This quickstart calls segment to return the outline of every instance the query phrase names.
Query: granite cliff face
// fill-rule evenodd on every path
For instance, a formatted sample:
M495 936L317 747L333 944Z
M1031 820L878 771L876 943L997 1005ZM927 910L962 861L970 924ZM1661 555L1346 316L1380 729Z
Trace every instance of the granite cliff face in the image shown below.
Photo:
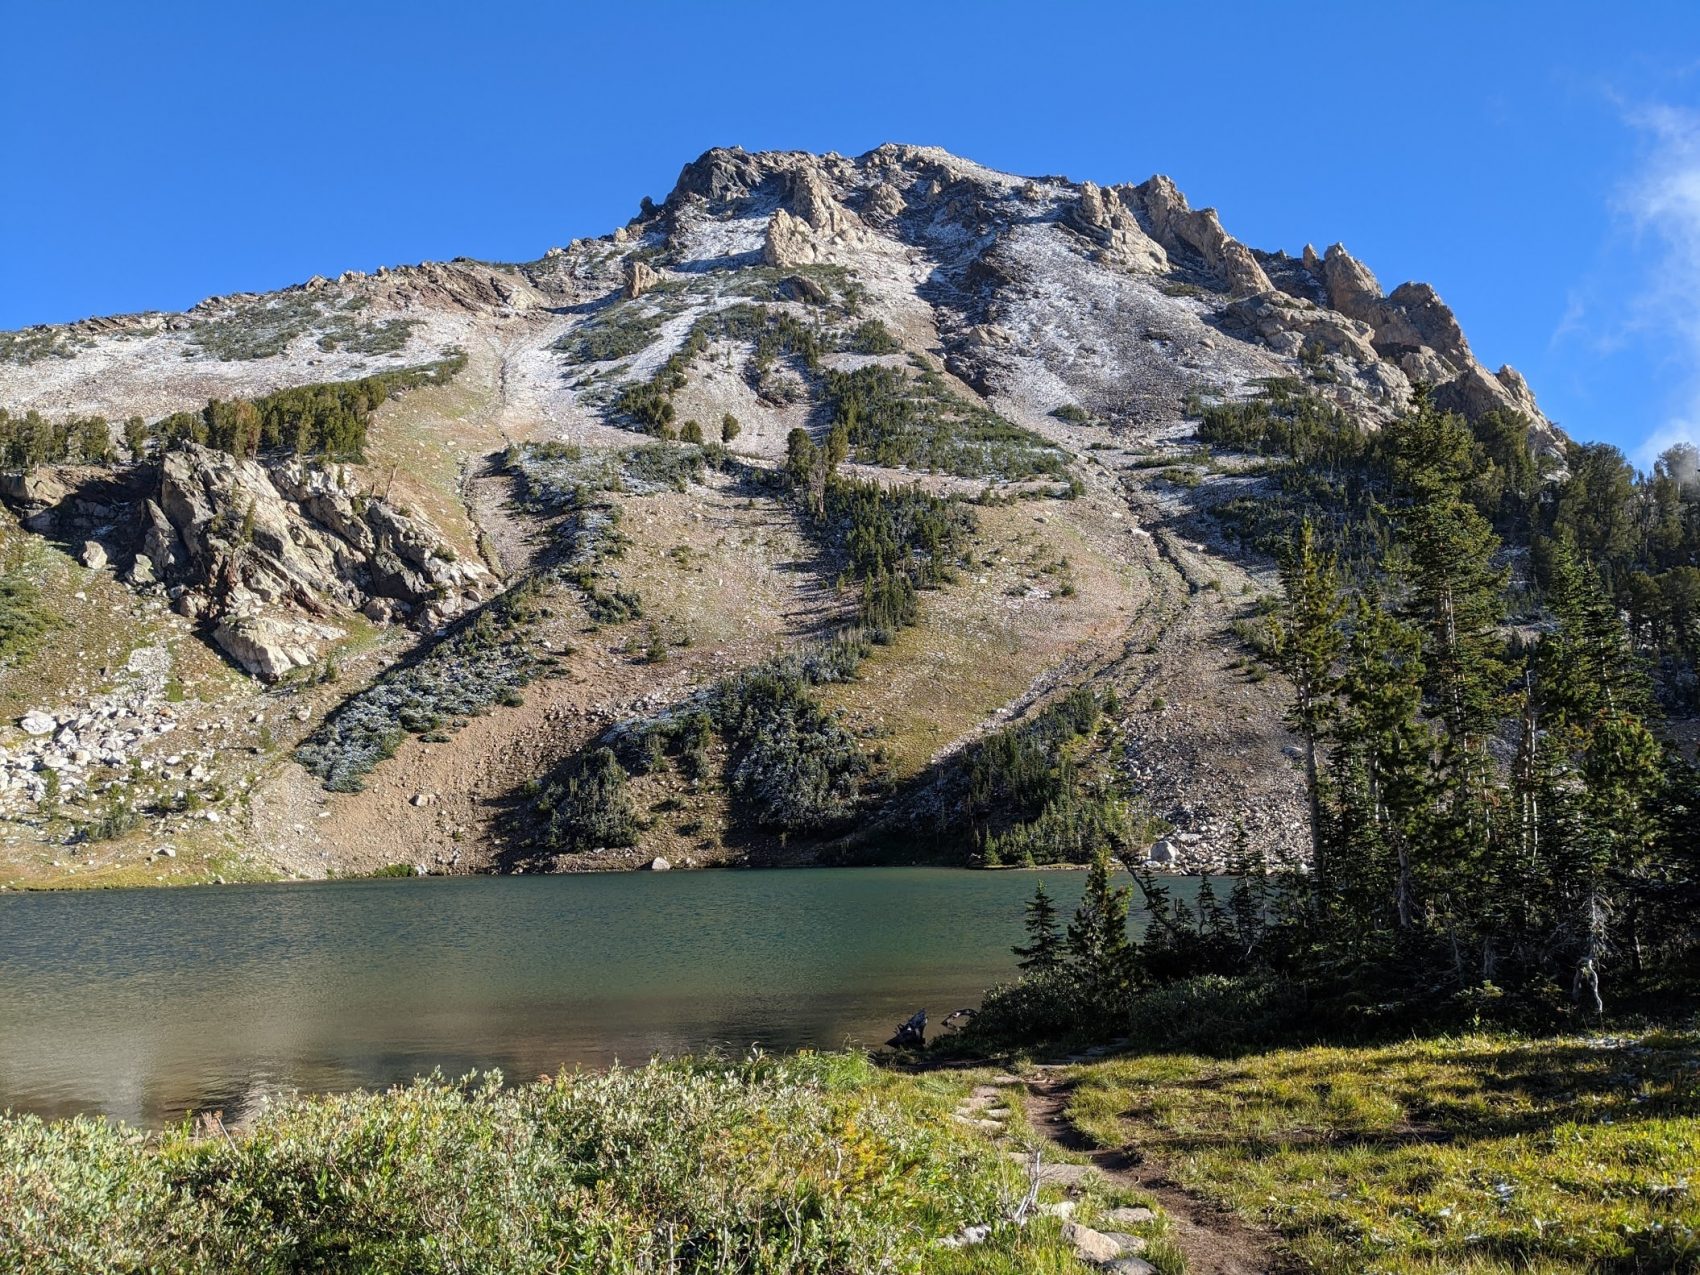
M1307 840L1277 685L1243 676L1233 625L1273 583L1271 564L1225 533L1211 510L1262 491L1255 466L1197 461L1197 402L1245 399L1281 377L1375 429L1405 408L1420 384L1460 413L1520 415L1535 451L1558 454L1563 442L1516 371L1480 364L1452 310L1423 282L1387 289L1341 245L1292 255L1246 245L1165 177L1109 186L999 173L936 149L888 144L859 157L714 149L685 165L672 192L615 231L509 265L460 260L317 277L284 292L214 297L184 313L120 316L0 335L0 408L52 421L145 418L465 357L460 375L383 405L360 463L179 444L120 462L39 464L0 475L10 572L51 611L48 636L14 651L0 685L17 726L0 745L0 877L326 873L402 860L444 872L508 865L515 793L623 723L686 712L719 679L829 634L854 611L839 558L761 478L782 472L794 429L824 444L846 377L884 375L897 433L847 456L846 474L978 502L972 540L903 640L870 654L857 681L822 690L879 775L856 820L872 836L943 817L963 750L1080 685L1125 704L1094 747L1107 775L1171 829L1153 853L1171 867L1219 864L1239 824L1275 853L1299 853ZM714 785L636 774L631 782L656 811L635 846L594 861L696 863L816 853L745 835ZM110 851L86 849L86 821L118 801L147 813ZM139 723L95 750L52 742L116 716ZM333 793L296 759L302 740L325 774L361 776ZM207 741L197 752L161 740L167 723ZM726 460L695 461L694 438L725 441ZM142 759L152 786L126 797Z

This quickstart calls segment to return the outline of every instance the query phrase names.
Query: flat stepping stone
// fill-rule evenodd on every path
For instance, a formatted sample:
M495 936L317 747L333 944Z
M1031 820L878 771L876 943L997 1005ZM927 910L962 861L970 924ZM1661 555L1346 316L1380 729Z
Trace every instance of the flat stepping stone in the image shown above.
M1156 1220L1156 1214L1152 1209L1145 1207L1119 1207L1108 1210L1104 1215L1107 1221L1119 1227L1127 1227L1148 1224Z
M1043 1185L1058 1186L1071 1188L1079 1183L1088 1175L1097 1172L1092 1166L1062 1163L1042 1162L1039 1169L1039 1182ZM1032 1152L1012 1151L1005 1152L1009 1159L1024 1166L1031 1165Z
M1043 1185L1070 1187L1076 1186L1089 1175L1096 1172L1091 1166L1059 1163L1041 1164L1039 1172L1039 1182Z

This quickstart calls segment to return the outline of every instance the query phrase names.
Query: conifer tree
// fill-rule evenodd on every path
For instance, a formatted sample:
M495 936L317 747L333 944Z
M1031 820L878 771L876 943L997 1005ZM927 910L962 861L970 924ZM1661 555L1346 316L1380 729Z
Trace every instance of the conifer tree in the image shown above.
M1341 685L1342 712L1336 728L1338 764L1344 773L1336 781L1341 807L1336 821L1342 843L1336 856L1341 865L1337 887L1359 922L1370 931L1409 932L1415 923L1420 878L1424 877L1424 820L1428 806L1432 736L1421 720L1423 670L1421 633L1386 609L1379 591L1372 585L1356 600Z
M1025 906L1024 927L1028 941L1011 949L1019 959L1019 968L1034 973L1046 973L1060 966L1063 956L1063 940L1054 903L1040 881L1036 885L1034 895Z
M1652 703L1646 679L1625 631L1594 570L1579 561L1567 542L1556 544L1551 561L1551 601L1558 623L1537 652L1536 667L1545 721L1539 773L1546 832L1540 855L1520 885L1525 894L1542 894L1544 920L1537 938L1546 952L1566 952L1575 969L1573 984L1579 999L1596 1006L1602 1003L1601 982L1610 969L1613 922L1629 908L1625 884L1646 875L1660 834L1659 811L1666 780L1664 756L1642 717Z
M1132 990L1136 953L1127 931L1130 889L1111 886L1111 858L1108 848L1100 847L1090 863L1084 895L1066 934L1070 959L1100 1011L1113 1014L1125 1007Z
M1461 418L1439 411L1427 394L1419 394L1413 411L1392 427L1393 475L1398 498L1396 575L1404 586L1404 616L1423 633L1423 686L1427 708L1442 728L1433 763L1433 817L1424 820L1423 849L1430 871L1425 898L1460 985L1471 980L1470 965L1491 979L1498 959L1497 937L1481 923L1480 906L1499 907L1503 902L1487 888L1500 872L1505 845L1514 844L1495 823L1494 770L1486 743L1501 722L1513 669L1499 631L1509 573L1495 563L1500 541L1464 493L1473 467L1473 440Z
M1310 805L1313 865L1318 881L1325 884L1331 874L1324 827L1320 750L1333 715L1333 695L1336 683L1335 665L1345 640L1338 626L1345 605L1335 557L1318 548L1314 526L1307 518L1300 526L1296 541L1282 560L1280 575L1286 602L1274 625L1273 660L1293 684L1293 701L1286 721L1300 737L1304 753L1306 785Z

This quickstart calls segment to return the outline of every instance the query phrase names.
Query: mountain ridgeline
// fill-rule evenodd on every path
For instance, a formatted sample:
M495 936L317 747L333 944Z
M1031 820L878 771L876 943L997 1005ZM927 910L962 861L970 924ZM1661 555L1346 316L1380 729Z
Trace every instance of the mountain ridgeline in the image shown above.
M1303 861L1345 894L1362 924L1440 924L1457 882L1417 869L1401 847L1420 837L1492 870L1471 813L1539 799L1543 819L1588 820L1566 786L1589 770L1601 710L1557 651L1591 651L1647 736L1636 783L1681 783L1700 705L1700 491L1693 452L1677 448L1641 476L1608 446L1575 444L1545 418L1521 375L1484 367L1433 287L1410 282L1388 291L1341 246L1291 255L1246 246L1162 177L1118 187L1000 174L934 149L889 145L857 157L712 149L624 227L515 265L459 260L318 278L279 293L214 297L181 314L126 315L0 335L0 657L8 723L0 757L0 884L113 883L361 874L924 860L993 866L1119 858L1173 871ZM1639 850L1685 890L1661 833L1673 788L1632 794ZM1435 590L1470 598L1468 635L1435 646ZM1386 733L1402 739L1404 823L1388 813ZM1440 792L1454 814L1443 835L1416 822ZM1528 815L1521 847L1570 844ZM1417 527L1419 511L1468 510L1447 526ZM1493 928L1476 915L1423 934ZM1570 922L1569 894L1539 904Z

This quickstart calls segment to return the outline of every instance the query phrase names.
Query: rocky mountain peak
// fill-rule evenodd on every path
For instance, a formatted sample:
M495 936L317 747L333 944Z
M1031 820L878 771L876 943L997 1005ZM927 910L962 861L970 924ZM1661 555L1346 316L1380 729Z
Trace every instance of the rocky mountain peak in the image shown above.
M711 682L844 627L858 606L828 521L802 519L783 495L796 430L825 445L835 422L857 422L844 471L880 489L975 501L976 541L918 604L920 661L888 648L846 701L870 739L897 731L905 785L1099 668L1148 706L1118 723L1117 762L1176 834L1167 844L1179 866L1209 866L1238 818L1276 849L1304 842L1274 689L1220 677L1236 607L1274 587L1266 563L1215 524L1213 509L1256 502L1267 479L1230 459L1200 463L1198 403L1243 402L1280 383L1373 430L1406 409L1419 382L1468 417L1507 410L1527 418L1536 448L1562 446L1521 375L1480 365L1455 314L1426 283L1385 289L1346 249L1263 252L1230 234L1233 214L1193 205L1171 177L1108 183L1002 173L932 147L890 143L858 156L713 148L683 166L673 190L623 226L513 265L460 259L319 275L292 289L209 298L186 313L90 320L0 336L0 406L19 422L0 496L60 573L54 586L99 623L131 613L251 689L257 716L286 700L298 735L315 731L313 783L366 775L407 732L430 731L435 792L474 791L451 821L439 806L372 807L366 841L395 833L457 849L520 786L621 720L685 711ZM231 408L289 392L342 394L371 379L415 387L373 409L365 445L316 445L287 420L262 443L210 432ZM524 714L517 688L557 656L567 669ZM39 795L34 769L0 783L0 815ZM347 659L372 686L350 697L327 672ZM450 742L451 728L498 704L523 712L523 728L494 713ZM57 685L31 703L85 715ZM672 797L654 771L645 802ZM84 705L107 695L92 670Z

